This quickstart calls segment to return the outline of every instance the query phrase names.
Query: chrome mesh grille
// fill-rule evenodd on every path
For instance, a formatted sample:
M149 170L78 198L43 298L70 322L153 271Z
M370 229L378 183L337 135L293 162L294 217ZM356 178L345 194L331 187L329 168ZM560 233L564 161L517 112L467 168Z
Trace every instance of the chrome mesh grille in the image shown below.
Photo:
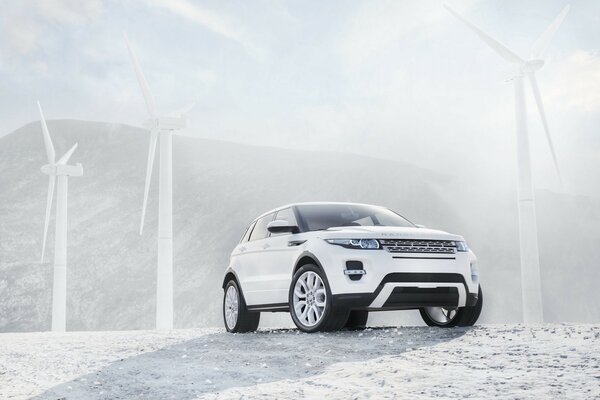
M445 254L456 254L456 244L454 241L438 240L423 240L401 239L381 239L380 242L383 248L390 253L422 253Z

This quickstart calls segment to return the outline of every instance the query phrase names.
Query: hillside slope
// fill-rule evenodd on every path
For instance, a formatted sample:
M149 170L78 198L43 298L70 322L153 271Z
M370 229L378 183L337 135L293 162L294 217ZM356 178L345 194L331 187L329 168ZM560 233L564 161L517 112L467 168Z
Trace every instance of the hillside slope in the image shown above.
M479 256L487 305L481 321L507 322L520 320L520 298L516 207L511 186L492 180L480 184L452 176L451 169L444 175L403 163L330 152L309 152L250 146L188 137L174 137L174 210L175 326L183 327L220 325L221 279L229 254L250 221L265 210L287 203L314 200L353 201L379 204L394 208L415 222L463 234ZM154 325L158 162L155 166L144 235L138 234L148 140L148 132L128 126L78 121L48 121L59 156L75 142L80 144L71 161L83 163L84 175L69 181L68 327L72 330L150 328ZM46 262L39 265L47 179L38 169L46 162L39 123L32 123L0 139L0 331L45 330L49 325L54 228L51 224ZM538 192L540 235L546 302L545 309L549 320L600 321L599 298L594 282L600 278L600 252L595 251L600 234L600 203L598 199L582 198ZM577 290L563 284L574 272L586 278L577 281Z

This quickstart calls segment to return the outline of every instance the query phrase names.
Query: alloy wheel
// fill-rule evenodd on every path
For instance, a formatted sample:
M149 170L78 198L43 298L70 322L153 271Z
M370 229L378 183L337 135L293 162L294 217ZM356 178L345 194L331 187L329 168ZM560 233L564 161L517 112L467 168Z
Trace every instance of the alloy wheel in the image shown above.
M226 293L224 306L225 310L225 318L227 325L229 329L234 329L237 322L239 311L239 305L238 294L236 289L234 285L230 285L228 288Z
M459 308L432 307L425 307L425 311L430 318L435 322L440 325L446 325L452 322L456 317Z
M298 320L305 326L312 327L318 324L323 317L325 311L327 296L324 283L320 276L316 273L312 271L307 271L300 276L297 280L294 288L293 299L293 310Z

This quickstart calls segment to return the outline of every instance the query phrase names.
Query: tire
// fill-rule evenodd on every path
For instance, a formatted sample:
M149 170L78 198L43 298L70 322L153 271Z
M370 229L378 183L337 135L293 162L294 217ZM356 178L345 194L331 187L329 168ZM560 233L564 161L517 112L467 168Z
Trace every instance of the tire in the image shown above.
M247 310L245 300L237 282L232 279L226 285L224 290L223 307L223 318L225 327L228 332L235 333L243 333L256 331L258 327L260 319L260 312L251 312Z
M324 272L318 266L311 264L307 264L298 269L294 275L290 286L289 295L290 314L292 319L299 330L306 333L310 333L322 331L331 331L340 330L348 320L349 310L343 308L337 307L334 303L330 288Z
M344 327L350 330L362 330L366 328L368 317L368 311L356 310L350 312L348 319Z
M483 296L482 292L481 285L479 285L478 295L478 299L476 304L471 307L467 307L463 308L463 312L460 317L461 317L458 322L458 326L473 326L476 322L481 314L483 303Z
M456 309L448 309L440 307L435 307L421 308L419 311L425 323L429 326L444 327L443 328L461 326L473 326L479 318L483 304L483 298L481 286L479 284L478 297L477 303L473 306L467 307L463 307ZM444 316L446 311L450 317L445 321L441 318L437 317L437 315Z

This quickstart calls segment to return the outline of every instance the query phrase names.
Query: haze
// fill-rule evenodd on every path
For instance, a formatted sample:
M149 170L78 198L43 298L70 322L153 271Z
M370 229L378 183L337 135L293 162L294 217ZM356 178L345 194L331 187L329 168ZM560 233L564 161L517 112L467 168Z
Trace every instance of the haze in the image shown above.
M146 0L141 2L30 0L2 4L0 23L0 136L37 119L35 100L40 99L49 118L68 118L140 125L147 115L124 46L121 32L126 31L136 49L161 111L172 111L196 100L187 135L253 144L312 150L329 149L402 161L482 182L491 179L512 182L516 177L512 86L503 82L511 76L512 68L441 7L443 2L363 1L282 3L270 1L239 2ZM565 183L560 187L531 97L527 92L536 187L574 194L599 195L600 159L600 3L593 1L572 1L571 11L546 53L546 66L537 74ZM525 57L536 38L567 2L561 1L448 1L451 5Z

